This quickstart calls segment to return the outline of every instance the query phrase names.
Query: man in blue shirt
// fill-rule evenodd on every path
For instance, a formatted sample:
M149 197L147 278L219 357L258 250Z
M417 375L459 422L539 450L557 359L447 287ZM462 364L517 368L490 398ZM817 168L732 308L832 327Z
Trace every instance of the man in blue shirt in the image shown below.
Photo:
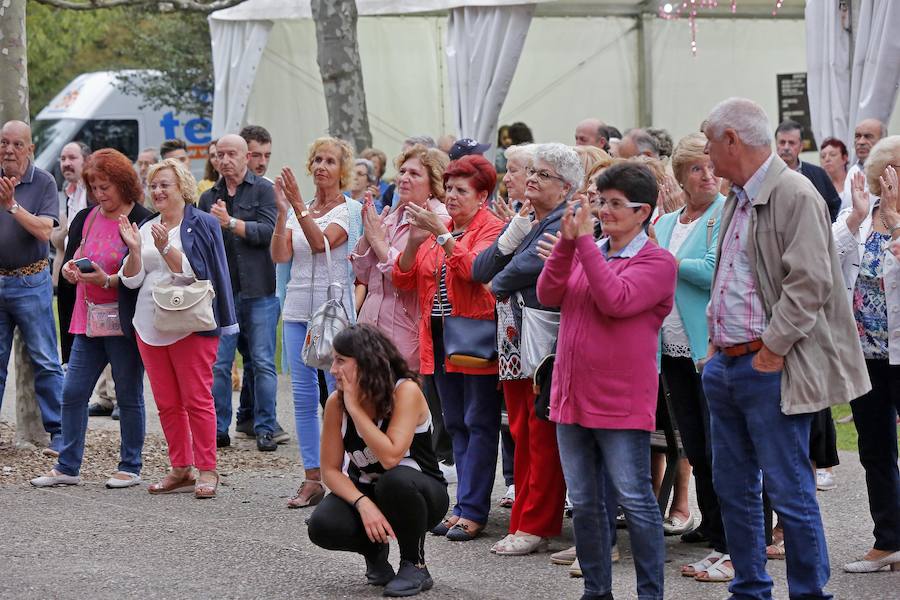
M8 121L0 130L0 241L0 400L5 389L14 329L18 326L34 367L34 385L44 427L51 437L50 452L57 455L62 441L60 434L60 403L63 379L57 348L57 337L52 305L53 292L49 262L49 239L53 227L58 225L59 202L54 178L48 173L36 167L31 160L34 147L29 126L22 121Z

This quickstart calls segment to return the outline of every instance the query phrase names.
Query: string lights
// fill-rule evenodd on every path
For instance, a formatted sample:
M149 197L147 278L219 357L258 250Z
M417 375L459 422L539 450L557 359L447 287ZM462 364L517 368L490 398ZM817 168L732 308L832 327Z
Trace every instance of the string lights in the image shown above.
M697 16L699 11L719 8L719 2L715 0L683 0L679 2L665 2L660 4L658 14L660 18L667 20L677 20L686 17L689 21L691 36L691 51L693 56L697 55ZM785 0L776 0L771 14L775 17ZM730 10L733 15L737 12L737 0L730 0Z

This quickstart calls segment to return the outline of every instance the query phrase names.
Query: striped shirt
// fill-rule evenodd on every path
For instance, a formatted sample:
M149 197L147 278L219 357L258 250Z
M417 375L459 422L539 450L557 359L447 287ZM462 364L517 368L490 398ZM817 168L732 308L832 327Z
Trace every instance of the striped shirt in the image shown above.
M452 305L449 299L446 282L446 260L441 263L440 277L438 291L432 306L431 317L446 317L451 316L452 310ZM464 230L451 234L455 240L461 238L465 231Z
M736 196L737 202L731 222L722 240L721 253L707 314L711 343L718 348L732 346L760 339L768 324L768 319L757 287L753 269L746 252L746 242L749 235L753 199L757 197L774 156L772 153L743 187L735 185L732 189Z

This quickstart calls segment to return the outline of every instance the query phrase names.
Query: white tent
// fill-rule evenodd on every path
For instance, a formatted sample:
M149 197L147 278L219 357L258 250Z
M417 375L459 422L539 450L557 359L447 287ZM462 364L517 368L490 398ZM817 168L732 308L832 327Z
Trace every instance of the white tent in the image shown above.
M738 0L736 14L724 0L716 10L702 11L697 21L697 54L692 56L688 19L663 20L653 13L661 3L655 0L532 0L358 0L358 36L373 144L393 156L408 135L464 134L495 143L496 124L524 120L540 141L570 141L576 121L593 115L621 128L652 124L667 128L675 138L696 130L714 103L735 94L752 98L763 104L773 122L778 118L776 74L806 72L806 31L803 0L787 0L773 18L774 0ZM264 125L276 136L274 164L302 164L309 141L327 132L327 118L316 56L316 39L308 0L250 0L210 16L216 83L213 133L217 136L248 123Z

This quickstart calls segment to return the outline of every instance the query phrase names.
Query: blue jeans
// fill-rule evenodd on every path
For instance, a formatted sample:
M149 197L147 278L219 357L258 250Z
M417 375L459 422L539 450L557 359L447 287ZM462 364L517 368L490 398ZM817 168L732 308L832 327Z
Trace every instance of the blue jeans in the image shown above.
M305 364L300 356L306 335L307 322L283 322L283 341L290 367L296 427L302 461L305 469L319 468L320 464L319 444L320 430L318 415L319 405L319 386L317 370ZM328 391L332 392L335 388L335 381L332 375L326 371L325 375Z
M573 527L578 558L584 577L586 594L601 596L610 593L612 588L609 518L605 487L611 482L615 490L618 502L625 512L634 560L639 600L663 600L663 593L665 549L661 514L653 492L650 471L650 435L648 431L586 428L576 424L557 424L557 437L561 460L570 500L573 505Z
M473 375L458 373L447 373L444 369L445 356L440 321L432 319L435 364L434 379L440 400L445 427L451 438L458 480L457 485L457 502L453 508L453 514L480 524L486 524L491 504L491 494L495 477L500 429L500 395L497 391L498 375Z
M702 380L709 407L714 487L720 502L726 537L735 572L735 578L728 588L735 599L771 600L772 580L765 570L766 560L762 483L764 478L768 496L784 530L789 595L791 599L830 599L831 595L823 591L829 577L829 560L816 493L815 475L809 459L809 439L812 414L784 415L781 410L781 373L762 373L752 367L753 354L733 358L717 353L703 369Z
M253 385L254 409L254 430L259 434L275 431L275 408L277 389L277 376L274 359L275 355L277 325L280 314L280 305L275 295L253 298L244 298L238 293L234 298L236 312L240 333L220 337L216 361L213 368L214 381L212 391L216 408L218 433L227 433L231 423L233 403L231 373L237 347L246 347L246 354L242 352L245 363L252 363L253 378L244 385Z
M48 267L37 274L19 277L11 276L0 276L0 404L4 393L8 374L8 366L15 326L19 328L33 364L35 393L40 409L44 428L51 436L51 447L58 450L61 443L60 407L63 378L57 347L57 336L52 304L53 292L50 271Z
M82 334L76 334L74 339L63 387L62 402L62 433L63 443L56 468L59 472L73 476L78 476L82 464L88 419L88 403L95 385L106 365L110 363L115 384L117 404L119 408L121 437L119 470L139 475L142 467L141 455L145 434L145 414L143 396L143 364L134 340L123 336L90 338Z

